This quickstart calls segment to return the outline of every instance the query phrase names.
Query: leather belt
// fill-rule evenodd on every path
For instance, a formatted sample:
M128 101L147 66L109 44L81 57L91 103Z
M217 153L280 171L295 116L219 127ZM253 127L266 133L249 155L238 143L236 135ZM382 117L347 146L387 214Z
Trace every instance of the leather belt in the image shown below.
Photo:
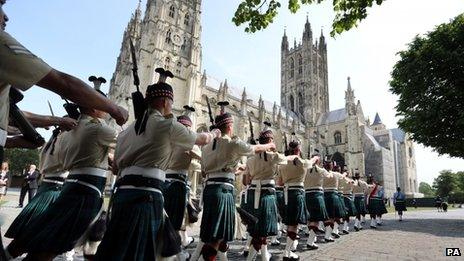
M97 192L100 198L101 198L103 197L103 193L94 185L90 183L76 179L68 179L64 182L69 183L75 183L80 185L85 186L92 189Z
M150 178L160 180L164 182L165 178L165 171L162 170L158 168L147 168L135 166L125 167L120 173L120 176L123 177L127 175L131 175L142 176L148 178Z
M180 182L182 183L187 184L187 176L183 174L179 173L167 173L166 176L166 181L176 182Z

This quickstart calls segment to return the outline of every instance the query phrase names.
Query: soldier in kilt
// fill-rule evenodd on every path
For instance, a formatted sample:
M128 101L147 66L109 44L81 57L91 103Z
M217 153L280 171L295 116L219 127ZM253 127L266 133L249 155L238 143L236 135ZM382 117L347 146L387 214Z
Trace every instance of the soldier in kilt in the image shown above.
M339 183L339 190L341 191L343 200L344 202L346 212L345 214L343 225L342 233L345 234L349 234L349 227L350 217L354 217L357 215L357 211L354 202L353 193L352 193L354 182L350 177L352 175L350 175L345 166L344 173L346 173L346 177L345 179L341 179Z
M397 187L397 191L394 193L393 198L393 202L395 207L395 211L397 211L399 216L399 221L402 221L403 212L408 210L406 208L405 197L404 193L401 192L401 188L399 187Z
M212 143L202 148L202 167L205 178L205 185L203 193L203 204L204 206L200 229L200 236L201 242L196 246L201 249L201 260L215 260L217 255L223 259L227 258L226 254L228 247L227 242L232 241L234 237L235 225L235 202L234 189L235 169L242 156L250 156L256 153L260 153L275 149L275 146L273 142L263 145L249 145L236 137L232 137L233 133L233 119L232 115L224 111L225 102L220 102L221 110L220 115L215 118L215 126L221 130L222 135Z
M275 191L277 205L278 213L278 231L276 236L272 236L271 239L271 246L278 246L282 243L279 240L282 234L283 229L284 231L284 227L283 220L285 219L285 215L284 194L284 188L281 184L280 186L279 180L281 180L281 176L279 171L275 178L276 188L275 186L276 192Z
M267 248L267 237L273 236L277 235L278 229L278 215L277 204L275 194L275 175L277 172L278 165L286 164L287 160L284 155L276 152L269 151L265 151L248 158L246 165L246 174L250 185L247 191L247 196L246 209L249 213L258 218L257 224L249 224L247 228L248 232L252 237L252 247L246 260L253 260L261 249L261 259L267 261L271 258ZM266 127L259 135L259 143L264 145L273 143L273 134L269 127L270 123L265 123Z
M116 133L110 126L105 123L106 113L98 110L83 107L79 107L81 114L76 128L62 134L60 148L55 148L55 152L62 161L63 169L69 170L69 174L58 197L42 214L30 222L29 226L22 235L17 235L14 241L8 247L10 253L17 255L27 252L29 260L52 260L55 256L68 251L81 244L80 239L96 219L103 206L103 192L106 182L106 177L108 166L108 154L110 149L114 148Z
M160 256L167 256L180 253L180 237L170 224L169 219L163 212L164 200L162 192L166 174L172 153L178 148L184 151L191 151L195 144L202 145L210 142L219 135L219 130L214 130L210 133L194 133L175 119L172 114L172 106L174 97L172 86L165 82L167 77L173 77L171 72L159 68L155 70L160 74L160 80L156 83L147 87L145 98L146 109L144 115L131 124L118 137L114 158L113 172L119 175L115 185L116 190L112 197L112 204L109 215L110 220L105 234L95 256L95 260L155 260Z
M63 168L61 161L59 161L57 151L59 151L62 142L61 139L62 135L60 129L55 129L51 138L42 148L40 154L40 160L39 169L43 176L42 182L38 190L38 192L15 219L6 232L4 237L13 238L26 232L29 227L29 223L42 213L46 211L49 206L57 199L61 191L64 181L68 174Z
M343 194L342 190L344 186L345 183L347 183L346 176L345 178L339 179L337 190L338 190L337 196L338 196L340 204L342 210L341 215L342 215L338 222L334 222L334 228L332 232L332 234L335 238L339 238L340 236L339 228L342 223L344 223L344 219L347 213L347 209L343 198ZM333 172L335 172L341 175L341 167L334 162ZM346 173L343 174L346 175Z
M377 182L379 189L378 195L381 199L380 208L380 213L377 217L377 225L380 226L381 226L383 222L382 219L382 215L388 213L387 209L386 208L386 203L385 192L384 187L383 187L381 182Z
M336 232L340 223L341 223L341 218L343 218L345 213L345 209L344 209L338 194L338 184L340 179L344 178L344 175L340 174L339 172L333 171L333 162L327 160L324 165L325 169L331 174L329 176L324 178L324 198L326 206L329 219L325 224L325 238L324 236L326 242L332 242L334 241L333 237L338 238L339 236Z
M353 179L354 179L354 183L352 188L354 196L354 202L356 209L356 217L354 225L355 232L360 230L363 229L361 219L361 217L366 215L367 211L365 201L365 195L367 192L368 188L368 184L364 181L360 179L360 174L358 170L356 168L355 173Z
M188 239L186 235L185 227L183 227L189 194L188 191L188 170L193 159L201 160L201 151L196 144L191 151L187 151L181 146L174 147L168 169L166 171L166 180L165 180L163 193L164 199L164 208L174 229L178 232L181 237L182 245L184 248L193 242L193 238ZM177 117L177 121L190 130L193 123L188 115L196 110L192 107L185 105L184 108L185 110L183 115ZM179 260L184 260L188 255L187 251L178 254Z
M316 243L317 239L317 234L319 231L319 227L318 229L319 222L328 222L329 218L326 207L324 198L323 185L324 178L331 176L328 171L321 167L321 161L318 154L317 154L312 157L316 157L316 161L312 168L308 170L304 181L305 195L305 201L309 216L308 222L309 234L306 246L310 250L314 250L318 248Z
M284 253L283 260L298 260L300 257L293 252L298 243L297 237L298 225L303 225L307 224L308 219L305 200L304 182L307 170L312 167L318 158L319 157L315 157L311 160L306 160L301 158L301 153L300 142L294 140L289 143L289 149L287 158L288 162L287 165L279 166L279 171L281 178L280 184L283 184L284 188L284 205L285 214L284 223L287 227L287 241Z
M371 220L370 225L371 228L376 229L378 224L377 218L380 218L381 215L385 213L384 209L385 207L383 201L383 196L381 190L381 186L379 186L378 182L377 184L371 174L368 177L368 185L369 183L368 192L368 204L367 208L370 215Z

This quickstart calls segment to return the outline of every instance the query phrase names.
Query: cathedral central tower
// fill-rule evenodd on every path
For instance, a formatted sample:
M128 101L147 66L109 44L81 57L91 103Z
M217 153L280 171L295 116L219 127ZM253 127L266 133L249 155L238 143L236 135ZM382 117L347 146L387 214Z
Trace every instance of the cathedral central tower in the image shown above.
M311 126L315 124L318 116L329 111L328 77L327 62L327 46L322 31L319 40L313 43L313 36L310 23L307 18L305 25L302 40L298 45L295 38L292 48L289 44L288 38L285 31L282 38L281 49L281 106L294 113L307 125Z

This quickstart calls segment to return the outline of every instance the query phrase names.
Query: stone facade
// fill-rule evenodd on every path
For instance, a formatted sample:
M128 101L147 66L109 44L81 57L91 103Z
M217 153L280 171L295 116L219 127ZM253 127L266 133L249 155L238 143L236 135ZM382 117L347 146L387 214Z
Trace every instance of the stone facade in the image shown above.
M230 104L227 109L234 117L234 126L235 134L246 141L250 137L249 120L251 120L256 139L265 121L271 122L278 151L284 151L284 139L290 140L292 132L302 143L303 155L307 156L317 150L325 157L331 158L341 165L346 165L352 171L358 169L363 175L370 172L383 182L388 196L392 195L396 186L400 185L409 196L417 192L417 186L413 144L400 129L389 130L375 123L371 125L364 115L360 101L356 101L349 77L346 89L344 108L329 111L329 104L327 58L327 46L323 33L314 43L310 22L306 21L301 43L295 43L290 49L285 31L281 44L281 104L267 101L243 88L237 88L226 80L220 81L201 71L201 0L178 0L174 1L148 0L143 16L140 5L134 13L124 33L120 53L111 82L109 97L118 104L127 108L131 113L129 123L133 120L131 93L134 91L129 43L130 39L134 42L138 63L141 92L145 92L147 86L157 80L153 69L163 67L172 71L176 77L170 81L175 91L174 113L180 114L185 103L197 109L192 118L194 128L199 131L206 131L210 125L205 97L209 97L214 115L219 112L218 101L227 100Z

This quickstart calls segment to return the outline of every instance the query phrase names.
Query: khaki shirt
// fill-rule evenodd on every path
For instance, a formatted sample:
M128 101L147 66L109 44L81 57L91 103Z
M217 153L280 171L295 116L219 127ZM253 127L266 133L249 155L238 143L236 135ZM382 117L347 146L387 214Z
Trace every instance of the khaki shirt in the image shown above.
M196 145L194 145L193 149L189 151L184 149L183 148L179 146L174 148L171 157L171 161L169 165L168 169L173 170L188 170L191 164L193 158L201 159L201 152L200 148Z
M191 150L195 144L197 135L186 127L178 122L173 116L165 117L157 110L150 109L145 132L139 135L136 135L134 126L135 122L131 124L123 131L118 136L114 159L117 166L120 172L126 167L135 166L145 168L158 168L162 170L167 170L170 163L174 148L178 147L178 149L185 152Z
M59 155L60 147L63 141L62 140L63 133L59 133L56 139L53 156L50 154L53 145L51 145L47 149L47 145L51 142L53 142L52 138L43 146L41 150L40 155L39 171L45 176L48 174L50 174L64 171L62 162L59 159Z
M287 164L287 160L284 155L276 152L266 152L267 162L264 157L264 153L257 154L252 156L248 159L246 163L247 173L251 176L252 180L265 180L274 179L277 172L278 165Z
M361 193L366 194L368 189L368 185L365 181L361 180L355 180L355 182L353 186L353 193L359 194Z
M285 165L279 166L279 172L282 178L282 181L284 184L289 183L301 183L305 181L306 173L308 169L312 167L312 165L310 161L299 157L293 161L289 161L287 165Z
M346 177L343 178L339 180L339 185L338 190L345 194L350 194L352 192L353 186L353 180Z
M213 142L207 145L202 148L202 159L201 163L203 172L206 174L221 172L230 172L234 173L237 166L242 156L250 156L254 154L254 150L253 147L237 138L231 138L227 135L223 135L223 136L216 139L216 146L215 150L212 150Z
M89 167L98 168L106 170L108 167L108 153L110 149L114 147L116 139L116 132L102 120L83 114L82 114L78 122L78 126L73 130L62 133L62 141L59 147L59 156L63 164L64 169L69 170L80 168Z
M309 170L308 170L304 181L304 185L305 189L323 187L324 183L324 178L329 176L330 175L328 171L316 165L315 165Z
M9 109L9 91L11 85L23 91L25 91L42 79L50 72L52 68L39 58L33 54L7 33L3 31L0 31L0 129L6 130L8 125Z
M339 181L339 180L343 178L343 176L342 174L338 172L330 171L331 176L327 177L324 178L324 189L329 188L333 188L338 189Z

